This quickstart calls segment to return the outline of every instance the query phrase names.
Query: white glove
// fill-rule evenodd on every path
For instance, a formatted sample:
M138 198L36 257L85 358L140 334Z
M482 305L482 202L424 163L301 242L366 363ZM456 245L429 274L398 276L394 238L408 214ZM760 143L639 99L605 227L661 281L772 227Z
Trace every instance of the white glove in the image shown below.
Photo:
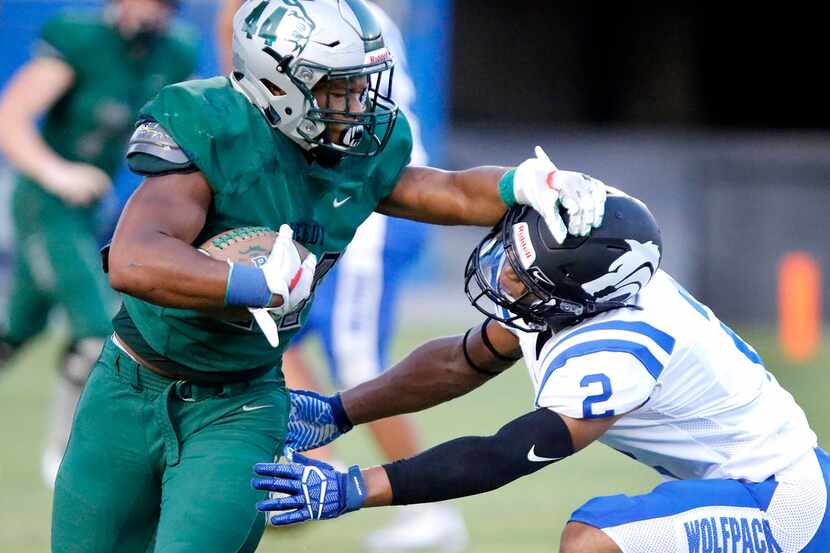
M271 314L283 316L296 310L310 296L317 260L315 254L310 254L301 262L299 253L293 241L293 230L287 225L281 225L278 236L266 261L261 267L271 294L282 296L283 302L280 306L268 308L248 308L273 348L279 345L278 328Z
M107 174L91 164L76 162L60 162L43 167L36 178L43 188L58 196L69 205L78 206L86 205L101 197L109 191L112 185L111 180Z
M536 157L526 160L517 166L513 180L513 192L517 202L531 207L542 215L556 241L561 244L565 240L568 233L577 236L587 235L591 229L600 226L602 222L606 197L606 187L602 182L582 173L558 170L539 145L535 147ZM569 213L569 223L566 229L558 209L560 203Z

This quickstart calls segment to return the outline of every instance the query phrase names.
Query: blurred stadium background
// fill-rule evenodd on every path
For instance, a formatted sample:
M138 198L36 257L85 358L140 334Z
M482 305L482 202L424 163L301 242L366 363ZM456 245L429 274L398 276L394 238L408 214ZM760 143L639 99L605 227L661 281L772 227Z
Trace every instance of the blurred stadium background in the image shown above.
M483 164L514 164L529 156L535 144L541 144L560 167L585 171L646 201L663 226L666 253L664 266L758 349L769 367L802 404L825 447L830 436L830 407L825 397L830 385L830 348L825 337L795 358L782 349L779 338L779 310L792 311L806 319L804 334L811 332L810 320L830 320L826 272L830 266L830 217L830 116L825 89L814 82L823 46L819 21L803 13L755 12L750 26L744 14L699 10L683 17L599 7L576 16L543 1L481 2L470 0L379 0L399 23L407 41L410 66L419 93L414 109L421 120L425 144L435 165L454 168ZM656 484L657 476L598 444L578 461L568 461L490 495L460 501L472 533L472 551L556 551L560 529L571 510L593 495L643 491ZM50 496L37 474L54 363L62 330L59 319L48 336L31 346L18 364L0 375L0 551L30 552L48 551ZM397 356L435 334L461 332L478 318L463 296L461 276L467 253L482 232L474 229L434 229L429 249L412 274L401 311L402 330L396 341ZM529 406L530 387L520 365L478 393L420 415L429 444L465 433L488 433ZM100 6L100 2L81 0L0 0L0 86L28 58L30 46L45 19L65 7ZM391 516L377 509L316 526L268 533L259 551L360 550L360 536ZM219 0L185 0L180 15L203 32L199 76L217 73L214 21ZM379 458L365 437L356 432L338 444L338 455L351 462L371 463ZM9 179L0 175L0 282L4 281L12 250L5 211ZM805 264L782 273L782 262L795 252L820 274L817 289L794 297ZM105 207L110 221L137 182L125 172Z

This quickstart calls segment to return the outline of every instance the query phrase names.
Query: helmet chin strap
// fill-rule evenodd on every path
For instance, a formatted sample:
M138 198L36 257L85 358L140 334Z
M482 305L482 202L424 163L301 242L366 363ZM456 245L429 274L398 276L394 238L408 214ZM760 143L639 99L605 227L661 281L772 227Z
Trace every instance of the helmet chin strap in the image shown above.
M553 331L557 332L565 327L574 325L580 323L586 319L614 309L628 308L642 310L642 307L624 302L614 301L601 302L587 301L583 304L581 304L559 299L557 303L559 311L544 314L544 319L547 324Z

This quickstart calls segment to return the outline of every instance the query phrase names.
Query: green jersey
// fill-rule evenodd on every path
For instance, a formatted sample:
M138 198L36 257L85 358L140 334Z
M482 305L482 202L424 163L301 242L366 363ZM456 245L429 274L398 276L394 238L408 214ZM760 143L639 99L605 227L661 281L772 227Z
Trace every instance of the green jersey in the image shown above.
M138 110L165 85L187 79L193 74L196 58L195 34L179 25L174 25L168 32L152 42L145 44L125 39L116 28L98 13L66 13L48 21L41 33L37 54L61 58L74 71L74 80L70 89L46 115L43 130L44 140L63 158L93 164L112 176L120 165Z
M157 97L143 108L141 117L158 125L206 178L213 191L213 202L204 227L194 246L221 232L242 226L263 226L276 229L282 224L291 225L297 241L319 257L314 279L318 280L332 267L354 235L357 228L393 190L401 173L410 160L412 141L409 125L404 116L400 114L385 149L373 157L346 156L334 167L323 167L286 136L269 125L260 111L224 77L185 82L164 88ZM272 349L255 324L233 324L192 311L160 307L129 296L124 297L125 308L140 335L155 352L189 369L212 372L230 372L279 365L282 352L304 320L310 305L310 300L300 312L287 315L279 321L280 346Z

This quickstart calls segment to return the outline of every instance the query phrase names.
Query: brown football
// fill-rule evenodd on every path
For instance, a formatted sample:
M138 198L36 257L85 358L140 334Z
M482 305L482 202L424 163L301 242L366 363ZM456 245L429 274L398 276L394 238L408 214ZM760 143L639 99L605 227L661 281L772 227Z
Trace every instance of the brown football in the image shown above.
M235 263L245 263L257 266L264 264L270 254L274 242L279 233L267 227L255 226L250 226L231 229L215 235L196 248L201 252L215 259L224 261L229 260ZM249 321L252 317L246 308L225 308L209 312L212 316L235 321ZM303 261L310 252L298 242L294 242Z

